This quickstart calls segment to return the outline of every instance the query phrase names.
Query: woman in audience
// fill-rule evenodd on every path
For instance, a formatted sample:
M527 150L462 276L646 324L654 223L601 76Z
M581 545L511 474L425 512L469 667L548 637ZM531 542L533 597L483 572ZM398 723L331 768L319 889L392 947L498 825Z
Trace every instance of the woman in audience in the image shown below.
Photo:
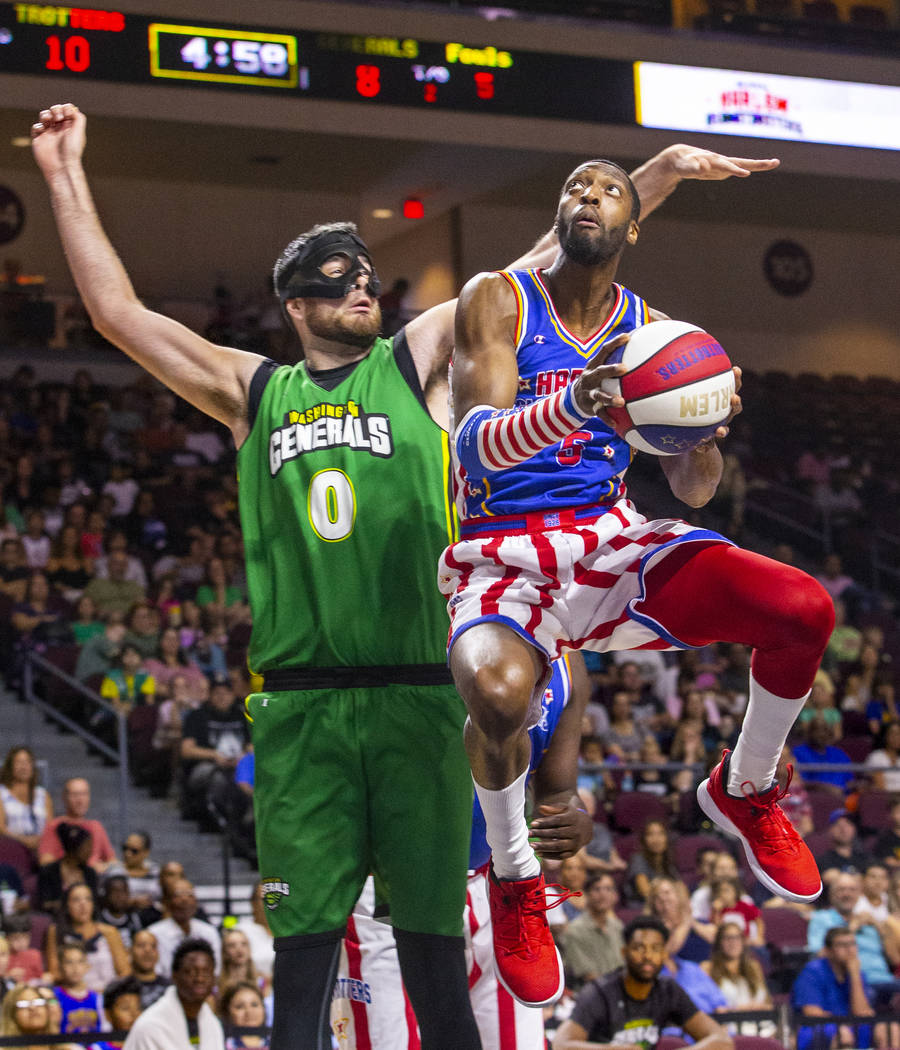
M833 680L826 670L820 669L816 674L809 696L799 716L797 725L798 729L806 726L809 721L818 714L822 716L832 732L832 742L839 740L842 734L842 716L836 702L836 690Z
M64 894L59 919L47 930L46 951L49 966L55 980L59 981L58 947L68 939L72 939L83 944L87 953L89 965L85 980L89 988L101 992L116 977L128 976L131 972L131 965L119 932L112 926L95 920L95 897L87 884L79 883L68 887Z
M81 550L79 529L71 524L64 524L51 546L50 557L46 566L47 577L52 585L60 592L67 602L73 604L77 602L94 573L94 565L92 560L85 557Z
M890 664L882 659L882 654L878 646L867 641L862 644L858 660L848 667L843 684L843 698L841 704L843 710L864 711L873 732L877 732L884 718L900 718L896 709Z
M604 737L604 745L608 754L613 755L624 762L638 762L641 744L646 733L636 723L632 714L632 703L630 694L622 689L612 695L610 714L610 726Z
M221 558L213 556L207 562L205 582L198 587L196 594L196 602L201 609L220 612L224 616L228 629L239 623L250 623L250 610L243 593L236 587L228 583L224 564Z
M273 936L268 925L263 899L262 881L258 881L253 888L251 899L251 914L240 919L237 925L247 936L251 946L252 959L258 973L267 978L271 977L274 958Z
M660 876L678 881L679 874L671 852L668 831L665 824L658 820L649 820L644 825L640 834L640 848L629 857L625 880L625 893L627 902L631 904L644 904L648 898L651 880Z
M44 865L39 868L37 886L37 904L40 909L55 915L59 913L66 891L77 884L85 883L95 895L99 884L96 870L89 863L93 846L91 832L79 825L64 821L56 827L56 833L63 850L63 855L60 859Z
M221 996L230 986L242 983L249 983L263 995L268 992L268 981L258 973L252 959L250 941L245 932L237 928L231 928L222 934L222 967L218 982L218 991Z
M180 645L197 663L205 675L223 674L227 673L224 647L208 628L203 612L193 599L185 599L181 605L182 624L180 631Z
M15 633L14 645L21 651L28 647L72 640L61 601L53 595L46 574L36 569L29 578L25 601L14 606L11 614L10 621Z
M900 721L892 720L885 723L880 732L880 746L868 755L864 764L873 771L871 781L872 786L877 789L896 793L900 791Z
M659 877L652 880L649 887L645 911L663 922L670 934L666 949L667 956L674 956L694 962L699 962L709 958L712 935L710 926L695 919L691 912L688 888L679 878Z
M716 983L727 999L729 1011L747 1011L768 1009L772 1007L772 1001L761 965L748 948L745 936L738 923L726 921L717 928L710 959L701 963L701 967ZM774 1036L776 1027L772 1021L757 1022L741 1022L737 1028L740 1035Z
M226 987L220 998L219 1015L223 1024L249 1028L262 1027L265 1023L265 1009L262 995L254 982L240 981ZM269 1047L269 1037L257 1035L231 1035L226 1038L225 1046L226 1050L242 1050L252 1048L261 1048L265 1050Z
M92 638L102 635L104 631L104 623L99 617L96 604L91 596L83 594L77 602L74 619L68 623L75 642L80 646L84 644Z
M204 676L199 666L181 646L178 628L171 626L165 628L160 635L157 653L145 661L144 668L155 678L157 697L169 697L171 693L171 681L176 674L187 679L189 685L195 692Z
M34 853L45 824L53 818L53 806L49 793L37 783L37 770L34 756L29 748L22 746L14 746L7 753L0 771L0 833L16 839Z
M41 989L24 984L19 984L5 994L0 1012L0 1036L15 1036L33 1038L35 1042L30 1042L19 1050L49 1050L48 1042L40 1040L40 1036L58 1034L59 1025L54 1023L49 1003ZM70 1044L54 1044L54 1050L81 1050Z
M109 871L126 875L132 905L139 909L150 907L160 899L161 893L159 882L159 864L150 859L151 837L145 830L131 832L126 838L122 848L122 863Z
M13 978L9 976L9 965L11 952L9 942L5 936L0 933L0 1000L16 983Z

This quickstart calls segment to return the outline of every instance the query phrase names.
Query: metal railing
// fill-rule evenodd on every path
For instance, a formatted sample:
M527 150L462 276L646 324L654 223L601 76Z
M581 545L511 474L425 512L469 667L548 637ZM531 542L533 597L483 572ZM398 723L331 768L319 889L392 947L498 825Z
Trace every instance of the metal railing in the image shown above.
M25 721L26 743L31 746L34 734L33 712L37 710L52 721L80 737L90 747L117 766L119 779L117 833L119 842L124 840L129 831L128 804L130 784L129 779L127 727L127 717L96 692L34 651L29 649L24 658L21 695L26 704ZM116 727L116 747L112 746L89 729L50 703L41 695L36 683L46 678L56 679L80 697L95 712L102 712L112 717Z

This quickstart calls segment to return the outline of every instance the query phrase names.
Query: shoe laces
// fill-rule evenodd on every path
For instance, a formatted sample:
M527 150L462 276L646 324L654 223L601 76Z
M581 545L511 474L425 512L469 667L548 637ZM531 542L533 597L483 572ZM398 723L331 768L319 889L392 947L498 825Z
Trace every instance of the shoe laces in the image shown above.
M514 906L514 912L509 917L509 936L504 938L495 928L495 947L501 949L506 955L518 955L525 959L534 957L537 953L536 948L531 946L533 941L538 942L542 940L546 927L545 912L558 906L570 898L582 896L582 892L568 889L558 884L549 884L544 887L538 886L526 892L504 894L505 902ZM548 900L548 891L553 891L553 900Z
M781 788L777 782L762 795L750 780L741 783L740 788L743 796L753 809L753 815L758 820L754 830L756 835L771 851L794 852L799 837L793 826L780 807L779 803L788 793L793 774L793 766L788 764L785 784Z

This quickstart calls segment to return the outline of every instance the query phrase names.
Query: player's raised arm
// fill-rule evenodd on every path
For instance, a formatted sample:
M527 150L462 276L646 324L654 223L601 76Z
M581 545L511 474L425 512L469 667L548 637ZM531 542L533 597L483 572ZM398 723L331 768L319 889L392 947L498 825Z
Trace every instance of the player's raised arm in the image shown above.
M41 111L39 120L32 128L33 153L47 183L59 234L79 293L96 329L174 392L230 428L239 446L246 435L247 400L250 381L262 357L214 345L175 321L146 309L136 296L127 273L102 228L81 162L86 140L84 115L74 105L66 103Z

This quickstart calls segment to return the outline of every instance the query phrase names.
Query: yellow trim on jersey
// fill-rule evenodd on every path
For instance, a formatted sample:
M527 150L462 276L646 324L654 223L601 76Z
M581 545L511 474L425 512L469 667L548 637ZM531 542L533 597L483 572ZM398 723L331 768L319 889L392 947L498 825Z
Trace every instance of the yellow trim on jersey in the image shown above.
M249 707L249 703L250 695L254 694L248 694L244 699L243 703L244 709L244 715L248 722L252 724L254 720L250 713Z
M566 653L558 660L563 666L564 677L567 679L566 698L566 702L564 706L567 706L572 694L573 682L570 660L570 654Z
M486 516L495 516L492 511L488 508L487 503L491 495L491 489L489 481L487 478L483 478L482 481L486 490L485 500L481 504L481 508Z
M523 294L517 282L508 271L499 271L512 288L516 299L517 313L515 331L515 341L514 345L518 348L520 342L522 337L525 314L525 307Z
M453 499L452 488L452 469L450 451L449 434L442 431L441 442L443 481L443 497L448 543L453 544L459 540L459 526L458 517Z
M624 288L617 284L613 285L618 289L621 301L618 310L608 318L604 325L591 338L587 343L583 343L570 333L558 316L553 303L539 278L537 270L529 270L528 273L547 307L547 316L554 328L559 339L577 351L579 355L587 359L593 354L609 332L613 330L627 310L629 305L628 298Z

